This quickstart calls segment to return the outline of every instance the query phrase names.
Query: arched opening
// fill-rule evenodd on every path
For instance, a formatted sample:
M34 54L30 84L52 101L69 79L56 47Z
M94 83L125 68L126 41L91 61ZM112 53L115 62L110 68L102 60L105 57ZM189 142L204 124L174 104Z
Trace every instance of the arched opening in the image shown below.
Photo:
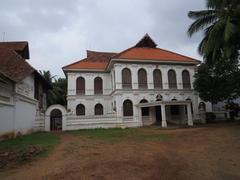
M146 70L142 68L143 69L139 69L138 74L138 82L139 88L145 89L148 88L147 81L147 74Z
M189 72L186 70L185 69L182 73L182 78L183 88L186 89L190 89L191 88L190 77Z
M123 116L133 116L133 104L131 100L125 100L123 103Z
M155 69L153 72L153 78L154 84L154 88L162 89L162 74L160 70L159 69Z
M130 69L126 68L125 67L122 71L122 88L125 89L131 89L132 87L132 78Z
M78 77L76 81L76 93L79 94L85 94L85 79L82 77Z
M204 102L200 102L198 108L200 111L206 111L206 104Z
M96 104L95 107L95 115L103 115L103 108L102 104Z
M76 115L78 116L85 115L85 106L82 104L78 104L76 108Z
M94 80L94 94L103 94L103 81L101 77L96 77Z
M149 116L149 107L142 107L141 110L142 112L142 116ZM149 102L145 99L143 99L139 102L142 103L147 103Z
M168 79L169 89L177 89L177 86L176 73L174 70L169 70L168 73Z
M50 130L53 131L61 131L62 129L62 112L58 109L53 109L50 114Z

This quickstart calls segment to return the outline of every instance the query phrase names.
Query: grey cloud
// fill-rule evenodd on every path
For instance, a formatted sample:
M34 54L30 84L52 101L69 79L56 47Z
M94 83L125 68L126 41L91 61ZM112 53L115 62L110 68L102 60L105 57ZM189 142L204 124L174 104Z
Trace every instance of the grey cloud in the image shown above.
M6 40L25 40L29 41L31 57L29 62L35 67L39 69L50 69L55 74L63 76L61 67L80 59L86 55L86 49L105 51L114 51L119 52L133 45L147 32L149 33L160 47L164 48L195 57L200 58L197 53L196 49L201 37L199 34L190 39L186 33L187 29L191 22L187 15L188 10L195 10L204 8L205 0L200 0L196 1L190 0L170 0L166 1L162 0L92 0L33 0L9 0L0 2L0 28L1 32L6 32Z

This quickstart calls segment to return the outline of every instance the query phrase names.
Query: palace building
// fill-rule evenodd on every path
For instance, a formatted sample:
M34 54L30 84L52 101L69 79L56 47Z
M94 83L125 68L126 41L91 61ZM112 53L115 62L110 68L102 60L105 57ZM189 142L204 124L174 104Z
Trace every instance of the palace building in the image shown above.
M63 118L62 126L63 130L91 128L128 127L137 127L158 124L166 128L169 124L186 125L192 126L196 122L201 122L200 111L205 111L211 107L211 104L201 101L197 92L194 91L193 87L195 67L201 62L195 59L166 50L157 47L157 45L147 33L142 39L133 46L119 53L105 52L87 51L87 56L86 58L64 67L63 70L67 78L68 83L67 104L66 117ZM50 122L46 130L51 128Z

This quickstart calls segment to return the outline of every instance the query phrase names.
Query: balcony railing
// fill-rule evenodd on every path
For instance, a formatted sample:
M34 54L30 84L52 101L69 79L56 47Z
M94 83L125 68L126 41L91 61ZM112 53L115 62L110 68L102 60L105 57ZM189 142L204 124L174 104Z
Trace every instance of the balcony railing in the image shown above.
M123 89L132 89L132 84L130 83L123 83L122 86Z
M139 83L138 86L139 84L139 89L147 89L148 87L147 83Z
M85 90L76 90L76 94L80 95L81 93L81 95L85 94Z
M103 90L94 90L94 94L96 95L101 94L103 94Z

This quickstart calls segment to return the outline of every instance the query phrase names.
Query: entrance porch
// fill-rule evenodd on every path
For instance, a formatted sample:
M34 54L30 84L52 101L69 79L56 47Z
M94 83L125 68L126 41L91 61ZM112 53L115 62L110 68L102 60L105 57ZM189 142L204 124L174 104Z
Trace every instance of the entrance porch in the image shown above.
M169 124L193 126L193 118L191 101L186 100L188 101L159 101L153 102L139 103L137 106L139 110L139 121L143 124L141 125L145 126L153 124L159 124L163 127L167 127ZM145 113L148 109L149 113Z

